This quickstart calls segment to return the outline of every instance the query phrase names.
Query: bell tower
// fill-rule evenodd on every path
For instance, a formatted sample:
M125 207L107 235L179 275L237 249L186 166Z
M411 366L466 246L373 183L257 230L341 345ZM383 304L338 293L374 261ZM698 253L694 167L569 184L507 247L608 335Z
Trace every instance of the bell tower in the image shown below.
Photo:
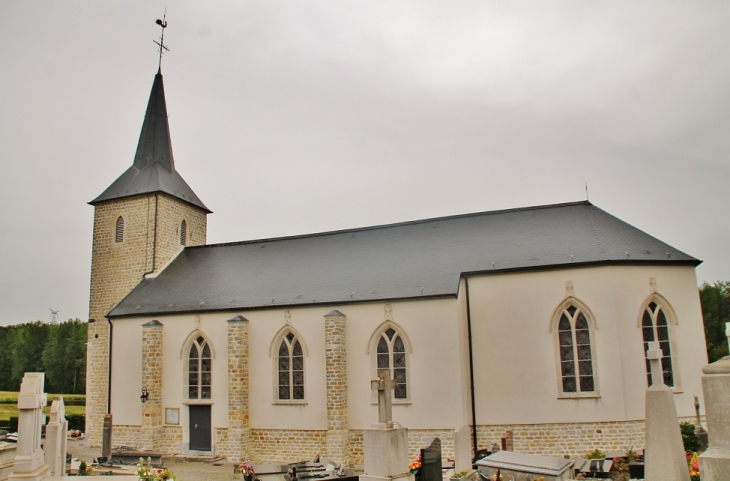
M100 195L88 203L94 206L94 218L87 353L86 433L89 446L101 446L103 417L108 412L109 366L109 348L113 327L105 316L113 306L125 297L145 276L157 274L184 246L205 245L207 233L207 214L211 213L175 169L171 143L162 74L159 70L155 76L133 164Z

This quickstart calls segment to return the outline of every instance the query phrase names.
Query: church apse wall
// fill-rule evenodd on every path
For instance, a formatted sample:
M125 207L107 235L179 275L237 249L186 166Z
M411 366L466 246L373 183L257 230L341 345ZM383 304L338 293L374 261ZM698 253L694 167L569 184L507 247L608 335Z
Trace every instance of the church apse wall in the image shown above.
M698 373L706 362L703 331L694 268L678 266L635 266L593 267L475 277L469 279L474 335L484 347L475 350L477 413L480 448L499 442L499 438L508 428L515 433L515 448L527 452L551 454L580 454L579 446L591 445L613 449L643 445L644 394L647 384L643 344L642 313L655 299L666 313L677 409L680 416L689 417L693 414L693 396L702 396ZM566 352L568 347L585 353L592 363L587 367L581 356ZM585 329L576 329L583 312Z

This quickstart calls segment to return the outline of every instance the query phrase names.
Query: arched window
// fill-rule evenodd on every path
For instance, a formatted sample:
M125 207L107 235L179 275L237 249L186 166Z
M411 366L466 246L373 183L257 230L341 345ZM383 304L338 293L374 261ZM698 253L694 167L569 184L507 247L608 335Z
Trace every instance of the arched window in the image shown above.
M652 301L646 307L643 313L641 323L643 339L644 352L648 386L652 386L650 362L646 355L649 342L659 341L663 356L661 361L663 381L667 386L674 387L675 383L672 361L672 356L670 338L670 329L666 314L660 305Z
M211 384L212 378L211 374L212 362L211 349L204 337L198 336L191 344L188 356L188 399L211 399Z
M186 222L184 219L181 223L180 228L180 244L184 246L186 245L186 237L187 231Z
M279 345L277 357L278 377L278 399L283 401L296 400L304 400L304 356L302 346L296 336L291 331L284 336Z
M594 333L595 327L592 314L581 302L574 298L570 297L559 306L553 317L552 329L555 337L559 370L559 376L558 388L561 397L594 397L598 395L598 386L595 369L596 364L595 359Z
M124 220L122 216L119 216L116 221L115 238L115 242L119 243L124 241Z
M403 400L408 398L408 382L407 351L406 346L402 337L393 327L388 327L380 333L375 351L376 361L376 371L387 368L390 372L391 378L395 380L397 384L394 390L394 398Z

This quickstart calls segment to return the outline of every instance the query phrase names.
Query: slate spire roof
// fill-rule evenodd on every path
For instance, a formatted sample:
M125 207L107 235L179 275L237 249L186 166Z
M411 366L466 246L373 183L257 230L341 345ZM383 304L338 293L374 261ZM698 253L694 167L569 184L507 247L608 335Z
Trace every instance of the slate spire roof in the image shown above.
M162 73L158 70L154 80L133 164L100 195L89 203L93 205L110 200L143 194L163 192L200 208L209 213L211 212L192 190L175 169L168 119Z

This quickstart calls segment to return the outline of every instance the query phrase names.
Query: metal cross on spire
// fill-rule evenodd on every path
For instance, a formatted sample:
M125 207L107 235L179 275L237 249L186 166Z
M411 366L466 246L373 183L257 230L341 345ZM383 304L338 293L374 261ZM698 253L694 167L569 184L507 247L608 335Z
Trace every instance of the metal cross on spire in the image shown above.
M167 26L166 17L166 8L162 20L158 19L156 20L156 24L160 25L161 29L161 35L158 42L157 40L153 40L154 43L158 45L159 54L158 71L161 71L161 62L162 56L164 52L169 52L168 47L164 43L164 31Z

